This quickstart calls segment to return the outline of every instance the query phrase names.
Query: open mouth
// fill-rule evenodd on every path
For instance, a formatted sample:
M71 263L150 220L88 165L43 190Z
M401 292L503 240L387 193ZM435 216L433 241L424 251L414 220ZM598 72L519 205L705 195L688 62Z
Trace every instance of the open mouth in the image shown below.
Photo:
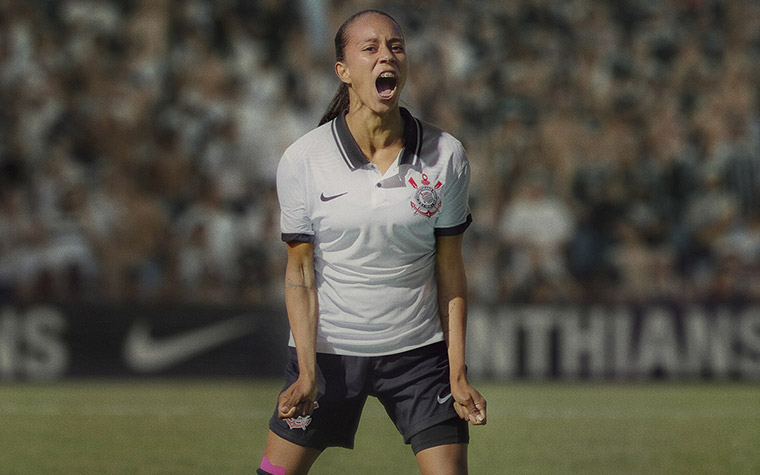
M391 72L385 72L380 74L376 81L376 88L379 95L382 99L390 99L393 95L396 90L398 82L398 78L395 73Z

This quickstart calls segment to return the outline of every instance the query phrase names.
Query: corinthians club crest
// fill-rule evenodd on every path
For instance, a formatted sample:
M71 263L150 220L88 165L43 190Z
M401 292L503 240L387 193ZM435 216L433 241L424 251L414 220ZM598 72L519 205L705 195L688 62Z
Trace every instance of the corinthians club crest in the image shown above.
M301 429L305 431L312 421L312 417L307 415L308 416L301 416L288 418L284 419L287 424L291 430L296 429ZM319 405L317 401L314 401L314 409L318 409Z
M424 172L420 179L420 185L415 181L414 177L410 177L408 181L411 186L416 190L414 194L413 199L410 203L415 212L427 217L431 217L438 212L441 206L441 199L439 191L443 184L439 179L433 186Z

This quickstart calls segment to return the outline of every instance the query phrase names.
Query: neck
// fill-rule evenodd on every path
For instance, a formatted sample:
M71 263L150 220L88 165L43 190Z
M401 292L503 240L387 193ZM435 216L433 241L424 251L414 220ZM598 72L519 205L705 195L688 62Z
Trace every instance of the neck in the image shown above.
M352 104L346 116L346 121L349 128L358 144L363 150L367 147L378 148L384 148L392 145L396 142L403 139L404 124L400 112L400 108L397 106L384 113L380 114L373 111L367 107L360 105L355 108Z

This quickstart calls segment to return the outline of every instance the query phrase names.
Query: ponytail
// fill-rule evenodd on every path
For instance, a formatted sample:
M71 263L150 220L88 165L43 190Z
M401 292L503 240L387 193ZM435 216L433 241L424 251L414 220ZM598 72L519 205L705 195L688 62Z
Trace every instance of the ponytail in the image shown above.
M319 126L331 121L347 110L349 106L349 98L348 85L342 81L335 95L329 105L323 116L319 122Z

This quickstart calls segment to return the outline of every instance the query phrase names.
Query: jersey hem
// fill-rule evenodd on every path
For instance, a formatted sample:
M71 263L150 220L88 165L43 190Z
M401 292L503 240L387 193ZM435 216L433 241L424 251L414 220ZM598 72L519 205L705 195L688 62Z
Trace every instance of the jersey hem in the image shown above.
M316 352L318 353L344 356L365 357L369 357L386 356L398 354L417 349L433 344L445 341L442 331L441 333L435 335L431 338L423 342L403 346L392 350L384 351L367 351L369 352L354 351L338 348L330 347L326 347L324 343L317 342ZM295 343L291 332L289 339L288 346L295 348Z

